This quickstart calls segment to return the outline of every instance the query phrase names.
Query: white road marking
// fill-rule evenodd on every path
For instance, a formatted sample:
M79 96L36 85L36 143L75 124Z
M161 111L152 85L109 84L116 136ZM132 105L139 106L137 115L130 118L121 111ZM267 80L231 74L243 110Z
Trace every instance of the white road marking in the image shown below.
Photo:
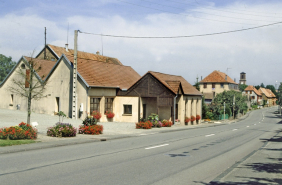
M164 145L160 145L146 148L144 149L152 149L165 146L170 145L168 144L162 144Z
M150 133L146 134L140 134L140 136L148 135L157 134L155 133Z
M255 123L254 125L256 125Z
M248 125L247 127L249 127Z
M209 134L211 135L207 135L204 137L209 137L214 135L216 134Z
M235 131L239 129L234 129L231 131Z

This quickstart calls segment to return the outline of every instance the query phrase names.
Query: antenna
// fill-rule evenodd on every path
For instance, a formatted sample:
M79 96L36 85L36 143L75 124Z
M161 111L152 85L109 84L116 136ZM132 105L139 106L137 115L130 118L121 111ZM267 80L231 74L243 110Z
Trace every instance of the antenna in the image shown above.
M46 60L46 26L45 28L45 39L44 52L44 60Z
M101 39L102 51L102 57L103 55L103 37L101 33Z
M228 69L233 69L231 68L227 68L226 72L227 70L226 74L228 75Z
M68 45L68 40L69 28L69 21L68 23L67 36L67 43Z

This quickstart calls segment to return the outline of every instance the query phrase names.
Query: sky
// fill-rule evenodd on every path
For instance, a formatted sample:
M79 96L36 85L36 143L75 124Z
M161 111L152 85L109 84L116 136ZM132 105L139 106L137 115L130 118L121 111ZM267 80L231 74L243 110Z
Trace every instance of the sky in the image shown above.
M205 77L215 70L219 70L226 73L238 83L241 72L245 72L248 85L275 85L282 82L281 68L282 52L282 1L275 0L154 0L35 0L0 0L0 54L11 56L14 61L18 61L21 56L31 56L34 50L34 56L44 48L44 26L47 30L47 44L64 47L67 42L70 48L74 48L74 30L80 30L78 37L78 50L93 53L99 52L106 56L117 58L126 66L130 66L142 76L148 71L154 71L169 74L183 76L191 85ZM243 31L212 35L208 34L225 32L256 27L264 25L268 26ZM101 36L101 34L105 35L139 37L170 37L168 38L132 38ZM190 36L176 38L178 36Z

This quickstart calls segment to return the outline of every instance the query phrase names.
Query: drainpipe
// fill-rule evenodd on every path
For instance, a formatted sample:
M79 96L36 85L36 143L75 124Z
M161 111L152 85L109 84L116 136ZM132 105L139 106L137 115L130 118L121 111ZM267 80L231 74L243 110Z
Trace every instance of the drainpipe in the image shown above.
M91 88L90 86L87 90L86 104L86 118L88 115L87 113L88 109L88 103L89 91Z
M174 98L174 117L173 124L175 124L175 115L176 103L176 99L178 95L176 93L176 96Z

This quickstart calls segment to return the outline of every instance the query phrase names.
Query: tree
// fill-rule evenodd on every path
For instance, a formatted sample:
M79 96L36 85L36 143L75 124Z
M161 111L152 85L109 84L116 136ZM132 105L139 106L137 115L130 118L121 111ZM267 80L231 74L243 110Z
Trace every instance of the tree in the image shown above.
M275 87L272 85L268 85L267 84L266 89L270 89L277 98L278 94L278 92L277 94Z
M13 60L12 62L12 57L6 57L5 55L1 54L0 55L0 82L4 80L7 75L8 75L11 70L15 65L16 64Z
M34 98L35 101L45 97L47 96L43 94L46 88L46 81L43 80L44 76L39 77L37 73L41 70L41 66L39 62L37 62L32 57L27 61L23 60L24 65L26 66L24 70L21 64L16 72L16 77L12 79L13 85L8 87L8 90L13 93L27 99L28 106L27 109L27 123L30 124L31 106L31 102Z
M242 92L249 86L245 84L239 84L239 90Z
M254 86L258 91L260 89L260 85L256 85L258 86Z
M260 86L260 87L265 88L264 84L262 82Z
M218 115L223 114L223 109L224 101L226 106L226 107L230 108L232 113L233 111L235 116L236 115L239 113L242 113L247 111L248 108L246 103L247 99L247 97L242 95L242 93L241 92L237 92L233 90L230 91L225 91L221 93L217 94L212 103L213 104L212 107L214 109L213 113L216 112L217 112ZM233 107L233 103L234 97L235 95L235 104ZM229 113L229 110L228 111Z
M200 86L199 82L197 82L193 85L198 91L200 91L200 87L199 84Z

